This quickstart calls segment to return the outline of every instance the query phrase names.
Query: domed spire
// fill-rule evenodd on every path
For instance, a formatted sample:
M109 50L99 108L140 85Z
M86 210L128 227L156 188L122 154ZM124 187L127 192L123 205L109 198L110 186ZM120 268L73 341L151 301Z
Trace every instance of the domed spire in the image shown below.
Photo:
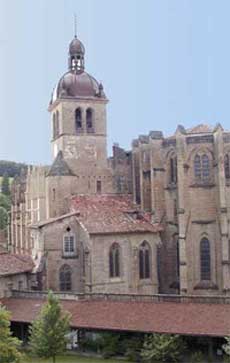
M76 17L75 15L74 28L74 38L71 42L69 46L69 70L74 71L78 73L80 73L84 71L84 58L85 50L84 46L81 41L77 38L77 26Z

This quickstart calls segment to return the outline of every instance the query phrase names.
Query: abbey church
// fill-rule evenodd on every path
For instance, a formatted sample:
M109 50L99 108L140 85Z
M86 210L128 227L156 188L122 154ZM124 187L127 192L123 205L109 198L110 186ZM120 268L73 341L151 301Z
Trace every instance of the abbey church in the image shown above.
M13 182L12 190L12 203L8 247L12 254L32 256L34 266L29 280L20 289L48 290L81 293L157 294L230 295L230 132L225 132L219 123L214 129L204 124L187 130L179 124L173 136L165 137L161 131L150 131L148 135L141 135L133 141L131 151L127 151L114 144L112 157L107 157L107 127L106 108L108 101L103 85L85 71L85 48L76 36L69 45L67 72L62 76L54 90L48 108L52 125L52 166L33 166Z

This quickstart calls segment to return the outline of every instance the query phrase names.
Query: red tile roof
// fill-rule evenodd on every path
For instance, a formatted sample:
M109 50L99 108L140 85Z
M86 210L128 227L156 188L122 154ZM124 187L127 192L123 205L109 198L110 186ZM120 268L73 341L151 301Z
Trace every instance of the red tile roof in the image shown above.
M0 276L5 276L10 275L27 272L32 271L34 264L32 258L29 256L13 254L5 253L0 253Z
M87 195L82 196L77 196L72 198L72 208L81 214L75 218L84 225L88 232L92 234L101 233L119 233L142 232L158 232L163 228L158 224L152 224L150 221L151 215L140 210L140 207L133 203L131 197L124 195L121 196L117 195Z
M93 329L148 332L167 333L175 333L185 335L194 335L225 336L230 334L230 305L226 304L214 304L200 303L150 302L86 301L61 300L63 309L71 313L71 326L77 328L84 328ZM3 299L2 302L12 314L12 321L29 323L35 319L45 301L46 300L27 298L11 298L7 299Z

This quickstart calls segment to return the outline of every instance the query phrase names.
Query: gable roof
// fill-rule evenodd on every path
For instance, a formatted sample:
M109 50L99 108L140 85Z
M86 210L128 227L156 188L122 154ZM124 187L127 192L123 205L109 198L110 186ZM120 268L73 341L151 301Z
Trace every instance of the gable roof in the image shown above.
M72 209L77 211L80 213L76 218L79 222L83 224L87 231L91 234L121 233L144 232L149 232L156 233L162 230L161 225L151 223L151 214L141 210L139 206L133 203L131 197L126 195L80 195L72 198Z
M65 160L64 160L62 151L59 151L53 163L48 172L47 176L75 176L75 175Z
M13 254L5 253L0 253L0 277L3 276L13 275L16 274L28 272L32 271L34 264L32 259L31 256Z

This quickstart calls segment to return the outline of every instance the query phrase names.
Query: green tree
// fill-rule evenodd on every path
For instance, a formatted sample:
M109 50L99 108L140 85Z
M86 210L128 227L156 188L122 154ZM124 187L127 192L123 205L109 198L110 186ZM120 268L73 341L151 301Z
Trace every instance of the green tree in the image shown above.
M11 202L9 196L3 195L5 194L0 194L0 206L4 208L5 210L9 211L11 206Z
M9 196L10 194L10 187L9 178L7 174L4 174L2 179L1 188L3 194Z
M152 334L145 337L144 343L142 348L141 355L144 361L151 362L178 362L185 348L185 345L182 338L178 335L154 334Z
M53 357L53 363L55 363L56 357L59 354L63 353L66 348L67 341L66 336L69 330L69 323L70 317L68 313L63 313L58 299L51 291L48 295L48 300L42 309L38 319L34 321L31 327L30 332L30 345L32 353L39 357L46 358Z
M8 220L8 214L5 208L4 208L0 206L0 230L5 230L7 228Z
M16 338L11 336L10 327L10 314L1 304L0 306L0 363L15 363L19 362L21 357L21 353L17 350L20 346L21 342Z

